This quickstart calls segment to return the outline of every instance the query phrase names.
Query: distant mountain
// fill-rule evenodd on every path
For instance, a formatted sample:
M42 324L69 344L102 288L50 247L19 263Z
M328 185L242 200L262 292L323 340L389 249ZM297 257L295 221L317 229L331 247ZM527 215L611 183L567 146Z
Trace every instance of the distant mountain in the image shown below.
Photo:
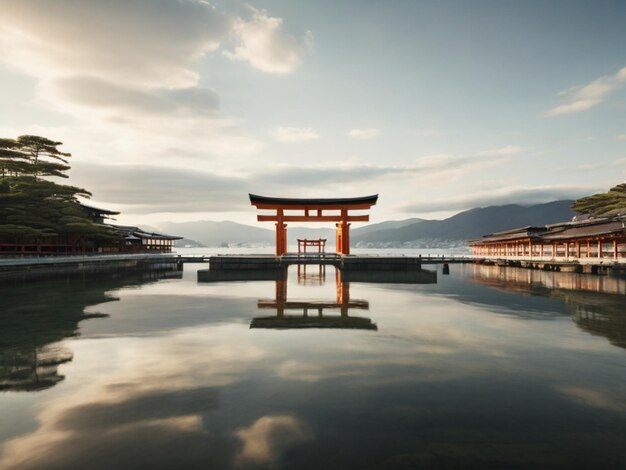
M351 230L351 241L353 246L368 247L412 246L419 247L440 247L464 245L466 240L479 237L489 233L530 225L542 225L569 220L576 214L569 208L573 201L565 200L527 207L518 205L493 206L468 210L444 220L427 220L414 218L400 221L389 221L368 225ZM197 243L211 247L221 246L228 244L273 245L275 241L275 232L269 223L266 228L257 227L231 222L196 221L181 223L165 222L149 228L153 230L184 237L186 241L181 241L180 245ZM295 246L297 238L327 238L329 250L334 246L335 232L334 228L295 227L288 225L288 237L290 246Z
M333 228L300 227L293 227L290 223L288 226L288 238L290 243L295 244L298 238L306 238L310 239L325 238L329 241L335 240L336 230ZM399 228L423 221L423 219L415 218L398 221L387 221L380 223L373 224L351 229L351 237L365 234L378 230Z
M188 244L193 246L200 245L215 247L227 244L273 244L275 240L275 234L274 230L227 221L223 222L203 221L181 223L165 222L159 224L155 227L151 226L144 226L145 230L162 232L174 235L183 236L184 240L177 241L176 246L184 246ZM325 238L330 243L334 243L336 233L335 229L326 227L293 227L288 223L288 238L290 245L295 245L298 238L306 238L310 239ZM365 234L377 229L398 228L422 221L422 219L415 218L402 221L390 221L369 225L351 230L351 235Z
M200 248L205 247L205 245L195 240L190 239L186 238L182 238L182 239L174 241L174 246L177 247Z
M351 237L359 236L376 231L390 229L398 229L410 225L415 224L426 221L425 219L415 218L412 218L399 221L387 221L379 223L373 224L369 224L365 226L357 228L351 231Z
M569 200L540 204L527 207L513 204L472 209L462 212L444 220L426 220L396 228L377 230L363 234L353 234L352 242L360 246L372 246L418 242L417 245L426 246L430 244L439 245L443 241L458 241L472 239L491 233L529 225L542 225L570 220L575 214L570 207L573 201Z
M182 236L188 239L193 240L203 245L212 247L221 246L225 244L244 244L248 243L261 244L273 244L275 240L275 234L273 230L250 226L228 221L219 222L209 221L196 221L180 223L166 222L157 224L157 230L163 232L174 235Z

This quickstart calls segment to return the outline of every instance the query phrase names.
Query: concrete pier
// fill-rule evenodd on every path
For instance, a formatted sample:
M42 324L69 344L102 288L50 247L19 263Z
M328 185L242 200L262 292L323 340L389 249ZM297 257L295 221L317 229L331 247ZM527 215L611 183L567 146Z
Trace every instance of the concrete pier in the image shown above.
M571 258L561 257L557 258L543 257L530 257L512 256L510 257L475 257L473 261L477 264L517 267L539 270L600 275L607 275L624 276L626 272L626 262L621 258L618 260L611 258Z
M203 260L209 262L211 269L203 271L218 272L256 270L274 270L278 272L291 265L331 265L341 269L343 273L356 272L382 272L395 273L404 271L411 272L421 269L423 265L436 264L444 264L444 274L449 273L449 264L468 263L517 267L532 269L590 274L626 276L626 262L616 262L611 259L584 259L533 257L490 257L468 256L433 257L351 255L323 254L309 254L301 256L297 254L286 254L281 256L265 255L236 255L212 256Z
M261 280L285 279L288 266L295 265L332 265L341 271L342 279L347 282L367 282L412 283L419 284L436 282L436 272L422 270L422 259L418 257L399 257L339 255L311 255L299 256L295 255L271 256L214 256L209 259L209 269L198 270L198 282Z
M96 255L82 256L7 258L0 258L0 279L32 279L65 273L87 273L123 270L177 270L182 269L182 265L173 255L153 254L129 254L127 255Z

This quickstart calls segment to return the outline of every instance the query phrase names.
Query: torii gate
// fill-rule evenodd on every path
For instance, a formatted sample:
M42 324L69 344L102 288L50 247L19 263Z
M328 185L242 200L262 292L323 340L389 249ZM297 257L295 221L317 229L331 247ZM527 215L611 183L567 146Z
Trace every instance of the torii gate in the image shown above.
M257 221L272 221L276 223L276 255L280 256L287 252L287 227L286 222L336 222L336 231L337 254L350 254L350 239L349 232L350 222L369 222L369 214L350 214L350 211L361 211L368 210L377 203L378 195L352 198L304 199L268 197L249 194L251 204L260 210L270 210L276 212L269 214L257 214Z

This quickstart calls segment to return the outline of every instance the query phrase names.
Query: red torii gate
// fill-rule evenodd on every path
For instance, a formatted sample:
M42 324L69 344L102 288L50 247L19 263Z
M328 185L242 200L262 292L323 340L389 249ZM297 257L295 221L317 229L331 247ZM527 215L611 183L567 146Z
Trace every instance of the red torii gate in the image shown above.
M279 256L287 252L287 227L286 222L335 222L336 230L337 254L350 254L350 239L349 232L350 222L369 222L369 214L350 214L350 211L361 211L368 210L377 203L378 195L352 198L306 199L268 197L249 194L251 204L260 210L270 210L275 212L271 214L257 214L257 220L262 222L267 221L272 221L276 223L276 255Z

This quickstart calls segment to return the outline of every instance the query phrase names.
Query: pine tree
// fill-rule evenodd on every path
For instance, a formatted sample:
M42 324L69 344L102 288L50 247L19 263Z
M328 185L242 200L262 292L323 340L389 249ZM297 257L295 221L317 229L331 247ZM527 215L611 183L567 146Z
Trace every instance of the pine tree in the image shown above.
M59 184L48 179L50 177L67 178L66 172L70 169L68 162L71 155L57 149L62 144L39 136L26 135L13 139L0 139L0 241L12 243L37 242L71 236L75 239L116 241L119 237L117 231L110 227L93 222L79 203L77 197L89 198L91 194L87 190L73 186Z
M17 138L17 142L20 152L27 156L32 166L32 172L33 176L54 176L66 178L69 177L63 173L69 169L68 160L71 156L70 153L61 152L57 147L63 143L56 142L43 137L30 135L24 135Z
M582 214L589 214L598 217L612 216L621 215L626 213L626 182L611 188L608 192L596 194L576 200L572 206L573 210Z

